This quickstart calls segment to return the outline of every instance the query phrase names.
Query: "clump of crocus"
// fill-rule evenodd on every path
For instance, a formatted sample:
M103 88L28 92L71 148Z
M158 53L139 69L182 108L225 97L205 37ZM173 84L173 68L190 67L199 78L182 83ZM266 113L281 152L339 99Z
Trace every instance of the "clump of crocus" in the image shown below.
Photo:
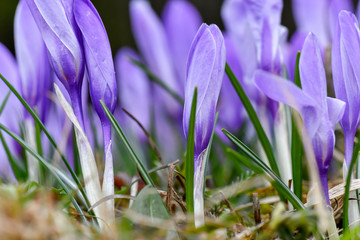
M222 83L225 66L225 46L222 33L216 25L210 25L202 24L193 42L189 55L186 75L185 94L185 101L183 115L183 126L185 135L187 138L193 96L195 88L198 87L197 107L196 111L194 147L194 205L195 225L200 227L204 222L204 213L203 190L204 185L205 161L206 150L209 143L215 119L216 107Z
M117 101L117 88L114 67L110 45L106 31L98 12L89 0L74 0L74 14L76 22L80 30L83 41L83 45L85 56L87 71L89 78L89 86L91 99L94 107L100 119L103 132L105 155L105 162L102 191L104 197L109 196L114 194L114 176L112 152L111 133L111 124L104 111L100 102L101 99L111 112L114 112ZM114 223L114 200L109 200L106 204L109 206L106 208L109 224Z
M275 100L291 106L299 112L304 122L305 129L311 141L313 148L320 178L327 204L330 204L328 192L328 187L327 174L329 165L332 158L335 141L334 131L335 125L342 117L345 109L345 103L340 100L328 97L327 96L326 77L319 47L315 35L311 33L306 38L302 51L299 66L302 90L293 83L275 75L262 71L258 71L255 77L255 82L260 90L269 97Z

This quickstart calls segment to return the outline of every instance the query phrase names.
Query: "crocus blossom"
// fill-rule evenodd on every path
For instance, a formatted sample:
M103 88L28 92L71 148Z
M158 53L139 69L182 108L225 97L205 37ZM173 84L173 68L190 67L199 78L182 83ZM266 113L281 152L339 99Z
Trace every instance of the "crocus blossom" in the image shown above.
M360 61L360 39L359 24L355 16L351 13L347 11L341 11L339 15L339 19L332 47L332 65L334 89L337 98L346 102L346 106L344 115L340 122L344 132L345 144L345 161L348 168L350 165L353 149L353 143L356 131L360 124Z
M100 118L103 132L105 151L105 164L103 185L102 190L104 196L114 195L114 175L112 154L111 131L111 125L101 105L100 101L101 99L111 112L114 112L117 99L117 88L114 67L110 45L105 28L99 15L92 3L88 0L74 0L74 14L76 22L81 32L86 62L87 72L89 76L89 86L92 102L95 109ZM114 220L114 201L112 199L106 203L108 205L107 214L109 216L108 223L112 223Z
M335 125L341 118L345 109L345 103L337 99L327 97L326 89L326 79L325 72L318 44L315 35L310 32L306 39L303 47L299 65L300 75L302 86L302 90L293 83L275 75L262 71L256 72L255 81L259 89L269 97L275 100L291 106L299 112L304 122L304 126L308 135L311 140L324 193L328 204L330 204L328 194L327 173L330 162L332 158L335 141L334 130Z
M84 62L82 49L80 39L78 39L72 15L71 8L73 0L52 1L42 0L26 0L30 10L37 24L50 56L50 62L57 76L69 93L75 114L79 120L82 127L84 128L84 124L81 100L81 87L84 74Z
M202 24L193 42L189 55L186 75L185 94L185 100L183 116L183 124L185 136L187 136L189 125L192 101L195 87L198 87L198 93L195 126L194 153L194 202L195 226L202 225L204 221L203 202L203 189L205 162L205 151L209 143L215 119L216 107L221 88L225 65L225 46L223 37L221 32L216 25L210 25Z

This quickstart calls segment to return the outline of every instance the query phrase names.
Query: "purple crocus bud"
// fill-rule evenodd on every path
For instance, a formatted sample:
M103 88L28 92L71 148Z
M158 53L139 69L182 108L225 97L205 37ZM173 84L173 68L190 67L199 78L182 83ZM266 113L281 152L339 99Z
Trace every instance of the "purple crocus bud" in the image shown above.
M202 21L199 13L194 6L185 0L172 0L167 2L164 9L162 17L163 23L168 41L169 45L170 53L173 60L174 67L176 71L177 79L181 89L184 89L185 78L187 57L193 40L197 31L200 26ZM182 94L183 97L183 91Z
M101 105L100 101L101 99L113 114L117 101L117 88L114 67L110 45L106 31L102 21L97 11L93 5L89 0L74 0L74 14L76 22L81 32L89 81L90 96L94 107L100 119L103 132L105 155L104 177L102 190L104 196L114 195L114 177L112 153L111 132L111 125ZM111 200L106 203L106 213L111 224L114 220L114 201Z
M0 123L3 124L11 130L20 135L20 122L22 118L23 110L22 105L16 96L12 92L0 117ZM14 57L8 49L0 42L0 74L4 76L19 92L20 88L20 78L16 61ZM0 141L0 176L14 180L15 178L12 171L4 148L2 143ZM5 140L10 150L13 155L19 155L19 147L16 141L7 134L2 132ZM0 81L0 103L3 102L9 90L5 83L2 81Z
M169 86L173 90L181 96L183 96L183 92L182 85L176 79L175 69L174 69L166 34L161 22L159 18L151 7L150 3L146 0L132 0L130 3L130 14L133 33L138 47L146 63L150 70ZM162 89L155 85L155 90L159 93L157 97L160 103L165 105L167 111L174 116L177 116L181 110L181 106L167 93Z
M74 23L71 11L72 0L50 1L44 0L26 0L30 10L40 31L50 56L50 61L54 71L57 76L69 93L75 114L79 120L80 124L84 127L81 99L81 87L84 74L84 62L82 49L80 40L77 36L76 28L74 28Z
M102 122L109 120L101 107L100 100L102 100L112 113L115 109L115 107L117 100L117 88L114 67L111 50L107 34L105 28L99 15L92 3L88 0L74 0L74 13L77 24L82 34L87 70L89 77L89 88L94 107Z
M46 106L49 101L46 92L50 91L51 83L51 70L46 48L40 33L32 15L25 1L26 0L21 0L17 7L14 23L14 31L15 47L21 80L21 92L26 101L33 107L37 106L40 113L46 112ZM43 121L45 116L41 113Z
M132 63L131 58L140 61L139 57L131 48L122 48L117 54L115 60L115 65L117 76L119 101L121 107L125 109L135 117L147 130L150 129L150 114L151 108L150 104L152 100L150 93L150 83L144 72L137 66ZM131 125L139 140L145 142L147 138L142 130L136 125L134 121L124 114L121 114L122 122L126 123L130 127Z
M194 204L195 226L199 226L204 223L203 200L203 195L205 160L206 150L209 143L215 119L216 107L222 84L224 73L226 57L224 40L221 32L216 25L210 25L202 24L197 33L191 47L188 60L185 88L185 99L183 115L183 125L185 136L187 137L188 130L193 96L195 88L198 87L198 93L196 114L195 127L194 150Z
M345 109L345 103L337 99L327 97L326 90L326 77L319 46L314 34L310 33L305 40L300 59L299 67L302 86L302 90L293 83L275 75L262 71L256 72L255 81L258 87L264 94L273 99L291 106L299 112L304 122L304 126L308 135L311 140L324 193L328 204L330 204L328 193L327 176L328 168L332 157L335 140L334 131L335 125L341 118Z
M351 13L347 11L340 11L338 25L332 46L332 66L334 89L337 98L346 102L346 106L344 115L340 122L344 132L345 144L345 161L349 169L352 156L354 139L356 131L360 124L360 61L360 39L359 24L355 16Z
M202 24L194 40L189 55L186 77L185 94L185 101L183 115L183 124L185 136L187 136L192 100L195 87L198 87L198 101L196 114L195 133L195 156L198 156L207 146L209 142L215 118L216 106L220 92L225 65L225 46L223 37L221 32L216 25L210 25Z

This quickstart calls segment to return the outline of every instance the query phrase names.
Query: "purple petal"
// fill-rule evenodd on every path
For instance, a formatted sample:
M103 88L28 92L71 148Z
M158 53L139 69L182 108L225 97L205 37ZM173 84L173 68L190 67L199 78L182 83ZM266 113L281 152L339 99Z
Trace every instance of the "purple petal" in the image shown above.
M206 24L202 24L193 42L190 52L188 61L185 91L185 101L183 118L184 132L187 137L188 123L190 118L191 106L195 87L198 87L197 109L196 113L195 134L195 151L198 155L207 147L211 134L215 117L216 107L223 79L225 63L225 49L224 40L221 32L216 25L207 26Z
M345 110L346 103L344 101L334 98L327 97L328 114L329 120L332 126L332 129L335 129L335 125L340 121L344 114Z
M148 131L150 128L150 112L151 108L150 104L152 100L150 93L150 83L147 77L142 70L131 62L131 58L139 61L139 56L132 50L128 48L123 48L116 54L115 64L116 68L119 93L119 98L120 106L130 112ZM122 113L121 115L124 122L136 129L137 135L141 140L145 141L146 137L143 132L129 117Z
M74 15L77 23L82 34L86 61L87 71L89 75L89 85L90 93L93 105L99 116L102 121L107 118L100 103L101 99L109 109L110 111L114 111L117 99L117 88L114 67L110 45L105 28L97 11L89 0L74 0Z
M20 78L18 68L18 66L14 57L8 49L0 42L0 74L4 76L15 88L18 92L20 89ZM12 92L5 107L2 114L0 116L0 122L4 124L12 130L18 133L20 129L19 128L19 123L22 118L22 114L24 109L22 105L16 96ZM1 79L0 84L0 102L2 103L5 97L9 90L5 83Z
M162 18L168 41L171 55L174 65L176 72L179 85L183 90L184 88L186 68L186 64L191 44L202 21L199 13L194 6L191 5L188 1L184 0L172 0L167 3L164 9Z
M12 92L7 103L0 117L0 123L3 124L11 130L20 135L20 122L22 118L23 108L20 102ZM20 79L17 64L14 57L8 49L0 42L0 74L3 75L19 92L20 84ZM6 177L12 180L15 180L13 173L11 168L5 151L2 144L0 142L0 176ZM15 140L5 133L2 134L12 154L16 156L20 154L20 148ZM2 80L0 80L0 102L2 103L5 97L9 90L8 88Z
M68 91L70 90L71 86L75 86L79 90L83 79L84 66L82 49L71 24L68 20L68 12L65 11L63 3L60 1L36 0L26 0L30 10L40 31L51 58L51 64L57 76L63 83Z
M333 41L332 54L332 58L333 80L335 93L337 98L346 102L346 106L344 116L341 121L341 124L345 132L349 131L354 132L358 128L360 121L360 77L359 73L360 67L360 63L356 60L360 58L360 38L357 20L353 14L342 10L339 15L339 24L337 29L336 36Z
M32 15L25 1L26 0L21 0L18 5L15 16L14 25L15 37L15 47L21 79L21 91L23 96L31 106L37 106L39 111L42 112L45 110L41 106L45 107L49 101L46 92L50 91L52 78L51 75L51 69L46 48L40 33Z
M273 74L262 71L258 71L255 75L255 83L260 90L268 97L276 101L281 102L290 106L298 111L301 115L304 121L305 128L306 128L310 137L314 136L320 124L319 118L321 115L319 108L315 102L314 104L314 99L291 82Z
M327 89L326 82L326 78L325 71L317 41L315 34L309 33L304 42L303 48L301 54L299 65L300 75L301 80L302 88L305 92L315 100L319 107L325 108L326 104Z

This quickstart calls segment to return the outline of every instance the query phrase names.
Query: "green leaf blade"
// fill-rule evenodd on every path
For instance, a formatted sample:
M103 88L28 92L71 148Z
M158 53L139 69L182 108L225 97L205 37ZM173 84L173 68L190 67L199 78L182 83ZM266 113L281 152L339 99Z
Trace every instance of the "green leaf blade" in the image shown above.
M272 170L279 176L280 176L279 170L275 158L269 139L267 137L265 132L255 111L251 103L244 90L235 76L228 64L226 62L225 71L231 82L234 88L243 104L247 112L250 119L253 124L258 137L261 144L267 157Z

